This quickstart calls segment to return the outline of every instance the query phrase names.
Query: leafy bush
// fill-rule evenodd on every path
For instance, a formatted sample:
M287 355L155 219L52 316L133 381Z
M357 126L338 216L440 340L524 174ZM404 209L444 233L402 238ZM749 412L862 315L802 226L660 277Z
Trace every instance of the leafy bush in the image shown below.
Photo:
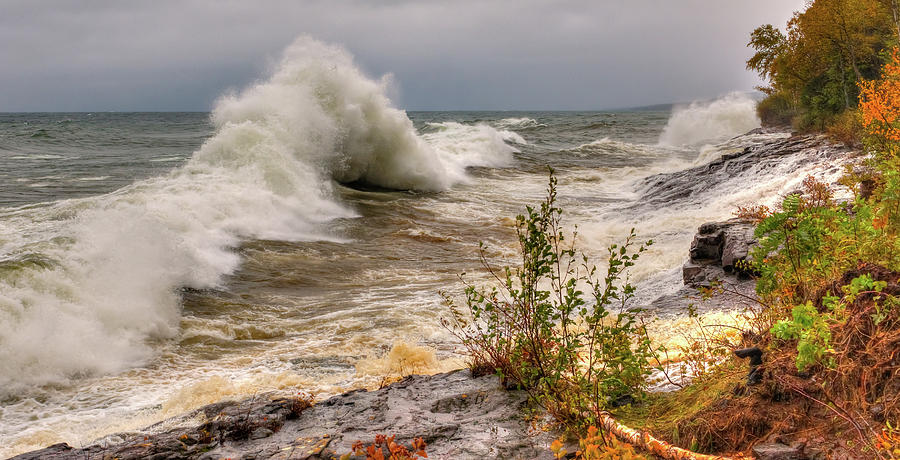
M853 110L849 110L833 117L829 122L826 131L830 137L848 146L853 146L858 144L862 134L862 128L858 112Z
M773 93L768 95L757 104L757 113L763 126L791 126L796 113L792 103L788 97L781 93Z
M896 251L897 237L887 220L896 219L895 207L900 201L887 193L894 185L885 185L877 196L867 200L859 196L849 207L836 203L828 186L810 177L804 181L802 193L790 195L785 198L779 211L762 220L755 232L760 242L753 254L756 271L760 273L756 289L776 312L772 316L783 318L771 328L772 335L783 340L797 340L797 368L802 371L815 364L831 365L830 351L831 327L843 322L841 302L852 302L852 296L868 285L862 277L844 288L847 300L827 295L820 306L816 304L829 284L862 261L869 261L889 267L897 267Z
M635 288L627 282L626 272L652 242L636 246L634 229L622 245L609 246L606 274L600 278L596 267L588 265L587 258L579 253L561 229L562 210L556 206L556 179L551 168L547 197L538 208L526 207L526 214L517 216L516 225L521 263L519 267L499 270L489 265L482 249L481 258L483 265L497 282L487 290L465 282L465 307L460 309L448 295L443 294L451 314L443 324L461 340L468 351L473 369L486 368L495 370L506 384L518 386L529 391L533 401L550 410L563 424L584 426L612 400L627 394L639 396L642 392L655 355L638 309L629 308L628 301L634 296Z
M733 214L737 217L742 219L749 220L758 224L760 222L772 215L773 211L768 206L762 205L753 205L745 207L739 206Z
M831 334L827 315L820 314L811 301L794 307L791 320L782 320L775 324L771 331L777 338L784 340L798 339L796 364L799 371L803 371L810 366L821 362L829 351Z
M878 141L879 150L884 152L896 149L896 145L900 140L900 51L895 47L891 52L890 59L885 65L882 71L882 78L875 80L865 80L860 83L860 111L863 125L867 131L870 141Z
M789 195L783 200L780 212L775 212L761 221L754 232L760 242L751 255L756 263L754 268L761 274L756 288L760 294L774 294L791 304L796 301L806 301L821 280L832 278L845 256L836 252L835 242L840 245L843 230L847 230L849 216L836 205L827 186L809 176L804 182L803 193Z

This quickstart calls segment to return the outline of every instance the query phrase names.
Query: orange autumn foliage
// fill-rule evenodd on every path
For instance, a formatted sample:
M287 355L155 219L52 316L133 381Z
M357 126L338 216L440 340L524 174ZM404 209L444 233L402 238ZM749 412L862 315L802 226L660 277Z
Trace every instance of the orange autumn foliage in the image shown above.
M870 134L891 142L900 142L900 52L895 48L892 53L890 61L883 68L881 80L865 80L860 83L860 110L863 125Z
M352 455L365 456L366 460L414 460L420 458L427 458L426 448L426 444L421 437L415 439L409 448L399 443L395 442L395 436L386 436L382 434L375 435L375 442L366 446L362 441L355 442L352 447L352 452L343 456L342 459L348 458ZM387 454L384 453L387 448Z

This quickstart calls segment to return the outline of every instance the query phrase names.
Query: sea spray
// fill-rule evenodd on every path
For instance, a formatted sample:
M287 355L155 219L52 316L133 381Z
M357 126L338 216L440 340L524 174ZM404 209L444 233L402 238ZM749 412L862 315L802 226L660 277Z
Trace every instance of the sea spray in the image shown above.
M328 45L303 37L288 47L279 68L269 80L219 100L212 116L220 133L194 156L192 163L223 165L232 168L249 164L256 165L274 188L284 194L293 192L304 183L324 183L312 176L320 174L340 182L364 181L373 185L398 189L443 190L451 184L457 171L448 171L435 153L418 136L404 112L392 107L384 92L386 83L369 80L353 65L352 58L340 47Z
M694 164L685 161L680 168L661 174L650 175L625 186L636 194L624 207L605 205L582 211L585 216L575 220L586 245L592 247L605 247L614 243L633 226L652 237L655 243L632 272L633 280L640 285L639 296L644 301L652 301L658 296L672 293L681 287L681 267L698 226L705 222L725 220L733 216L738 207L759 204L775 207L786 193L796 190L805 177L813 176L828 183L835 183L844 169L834 161L841 153L822 141L818 148L785 150L779 155L748 161L739 167L736 162L690 169ZM729 153L742 153L746 147L769 149L791 136L786 133L761 133L742 137L712 146L704 154L709 158L717 158ZM609 174L610 183L616 179Z
M702 145L726 140L730 138L747 132L760 126L760 121L756 113L756 101L744 93L736 92L710 102L695 102L685 107L675 107L659 139L659 144L671 146L689 146L698 147Z
M153 342L179 335L180 287L201 289L220 286L223 276L233 272L242 260L232 249L247 239L298 241L322 240L343 241L322 225L340 217L351 217L356 214L337 200L333 182L362 182L389 188L438 191L466 179L465 168L474 165L507 165L514 150L502 144L503 135L488 127L479 128L488 141L473 141L467 150L435 138L435 147L420 138L404 112L391 106L382 83L364 77L345 50L303 37L289 46L271 78L218 101L212 116L217 131L184 165L166 175L139 182L107 195L8 212L0 229L4 252L0 274L0 392L13 395L32 385L66 381L73 377L113 372L148 361L156 353Z
M371 356L358 360L355 364L358 376L377 376L387 380L393 380L414 374L432 374L440 372L446 372L465 367L464 360L456 357L441 359L436 356L436 350L428 346L417 345L401 340L395 340L389 351L381 356Z

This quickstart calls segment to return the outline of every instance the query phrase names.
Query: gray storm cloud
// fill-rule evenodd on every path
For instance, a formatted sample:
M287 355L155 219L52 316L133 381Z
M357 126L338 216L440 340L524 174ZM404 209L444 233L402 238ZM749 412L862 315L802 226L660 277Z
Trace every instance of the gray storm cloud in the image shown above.
M514 1L264 1L258 2L205 0L136 2L6 0L0 9L0 111L208 110L215 99L230 88L242 87L263 76L282 49L301 33L345 46L372 76L393 73L399 106L412 110L495 109L601 109L708 98L734 90L748 90L761 82L743 66L750 52L745 46L751 30L764 22L783 26L793 11L801 8L804 0L746 0Z

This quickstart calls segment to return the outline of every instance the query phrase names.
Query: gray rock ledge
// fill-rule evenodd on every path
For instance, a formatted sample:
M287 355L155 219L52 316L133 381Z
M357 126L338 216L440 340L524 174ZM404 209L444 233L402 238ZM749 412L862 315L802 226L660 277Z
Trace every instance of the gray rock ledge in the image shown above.
M199 418L203 423L153 434L131 433L107 436L106 441L81 449L59 444L17 456L15 460L38 459L255 459L329 459L350 451L353 443L358 440L371 443L376 434L395 435L397 441L407 444L416 437L425 438L429 459L480 459L552 459L549 445L556 435L546 432L532 432L523 411L527 396L523 391L504 391L495 375L472 378L466 369L430 376L412 376L377 391L355 390L327 399L297 413L293 399L277 399L262 395L240 401L215 403L178 418L185 420Z

